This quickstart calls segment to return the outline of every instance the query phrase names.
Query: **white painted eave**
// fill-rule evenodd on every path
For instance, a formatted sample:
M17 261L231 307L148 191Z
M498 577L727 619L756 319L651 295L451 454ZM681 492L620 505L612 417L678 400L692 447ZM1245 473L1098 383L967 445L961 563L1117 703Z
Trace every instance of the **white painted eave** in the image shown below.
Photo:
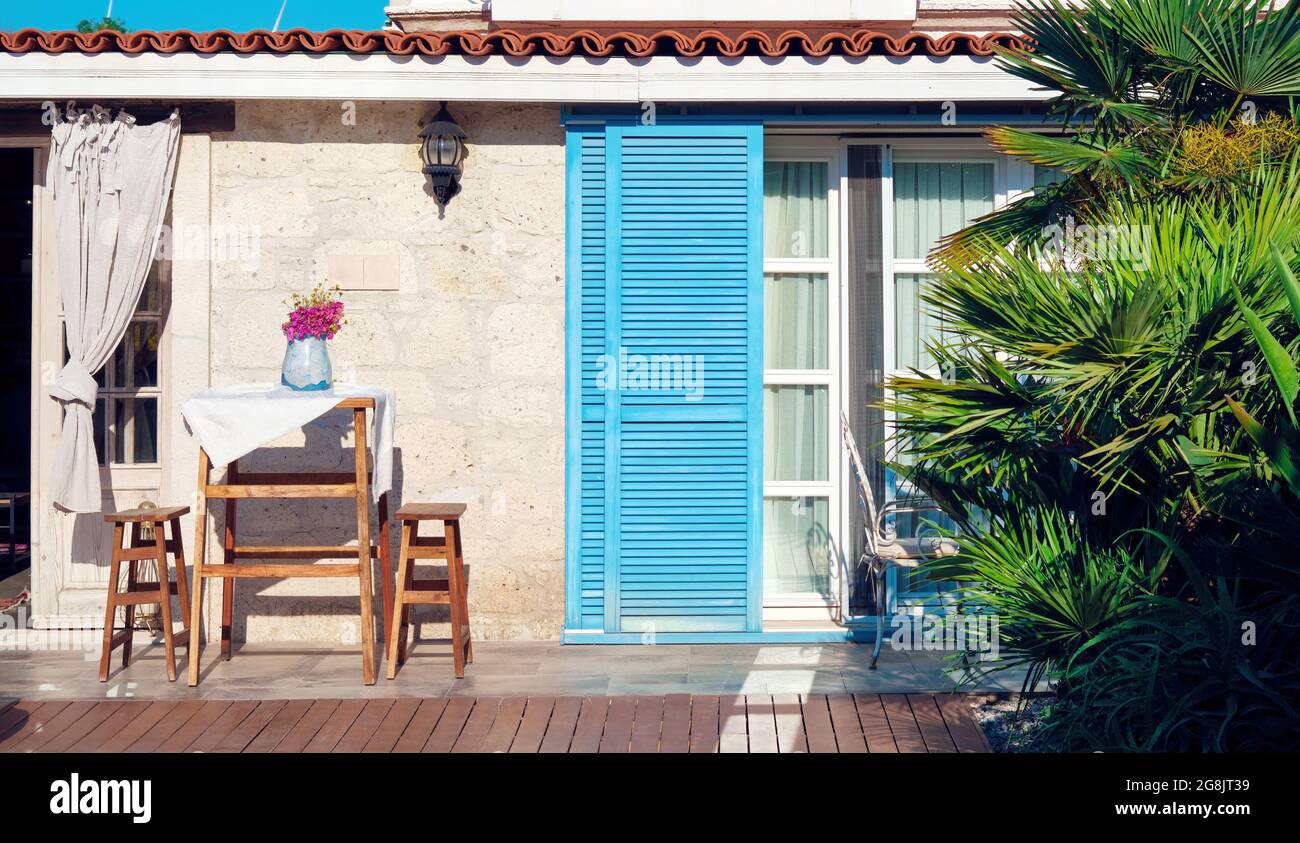
M492 0L490 5L492 18L495 22L528 21L532 22L555 21L641 22L654 21L713 23L721 22L778 21L801 25L811 22L847 21L909 22L916 19L917 0L804 0L796 5L783 0L665 0L501 0ZM423 0L409 0L411 5L421 5Z
M650 100L684 102L881 102L910 103L971 100L1031 102L1047 99L1050 93L998 69L992 59L969 56L891 58L887 56L772 59L754 56L737 59L658 56L645 59L466 57L395 56L387 54L136 54L106 53L0 54L0 100L123 98L176 99L428 100L578 103L635 103Z

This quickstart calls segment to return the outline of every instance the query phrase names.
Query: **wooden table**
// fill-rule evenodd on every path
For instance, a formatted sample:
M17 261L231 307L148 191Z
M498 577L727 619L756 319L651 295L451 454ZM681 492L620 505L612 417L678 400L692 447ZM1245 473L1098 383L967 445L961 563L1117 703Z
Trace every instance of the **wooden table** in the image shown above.
M222 578L221 656L230 660L234 582L236 578L356 577L359 582L363 681L368 685L375 684L377 673L371 561L377 555L381 564L384 628L391 626L392 594L387 492L378 501L379 539L377 547L371 544L369 511L371 474L367 460L367 412L376 409L374 399L361 397L342 399L335 408L353 413L355 473L242 473L234 461L228 466L225 483L211 483L211 463L207 453L200 446L196 505L196 533L190 613L192 634L188 648L188 685L198 684L202 641L200 633L203 579ZM238 545L236 538L238 501L253 499L353 499L356 506L357 546L292 545L284 546ZM207 503L210 498L226 501L222 565L208 564L205 554ZM320 564L286 563L266 560L351 559L355 562ZM260 561L240 563L241 558Z

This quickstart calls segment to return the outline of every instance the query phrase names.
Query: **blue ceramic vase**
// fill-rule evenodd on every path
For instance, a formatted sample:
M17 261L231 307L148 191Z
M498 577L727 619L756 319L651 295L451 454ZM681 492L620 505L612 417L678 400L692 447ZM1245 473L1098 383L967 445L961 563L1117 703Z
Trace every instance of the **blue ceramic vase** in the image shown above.
M298 340L289 340L282 366L281 383L288 388L298 391L317 391L330 389L332 385L332 371L327 346L327 341L322 335Z

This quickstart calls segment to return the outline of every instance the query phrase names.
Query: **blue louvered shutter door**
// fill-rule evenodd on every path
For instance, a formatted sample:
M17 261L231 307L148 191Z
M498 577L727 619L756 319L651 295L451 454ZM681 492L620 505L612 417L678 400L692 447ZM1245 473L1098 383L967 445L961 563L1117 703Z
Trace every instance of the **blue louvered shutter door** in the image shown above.
M760 629L761 559L762 266L761 249L762 136L760 124L608 125L605 138L604 349L619 359L617 388L604 390L604 620L607 633L755 632Z

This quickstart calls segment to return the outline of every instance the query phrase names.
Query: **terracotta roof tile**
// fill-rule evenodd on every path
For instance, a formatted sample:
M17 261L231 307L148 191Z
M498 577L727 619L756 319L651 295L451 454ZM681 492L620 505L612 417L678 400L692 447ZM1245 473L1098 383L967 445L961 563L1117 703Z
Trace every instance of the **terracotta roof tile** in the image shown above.
M938 36L915 32L893 35L865 29L820 32L751 30L729 34L716 29L691 32L669 29L652 32L578 30L525 32L509 29L419 33L386 31L331 30L318 33L300 28L277 33L261 30L238 33L222 30L195 32L184 30L157 32L145 30L123 34L105 30L93 33L26 29L0 34L0 50L13 54L78 52L88 54L107 52L138 53L255 53L336 52L439 56L453 54L480 56L502 54L517 57L539 55L562 57L569 55L643 57L655 55L736 57L753 54L767 57L843 55L857 57L875 54L946 56L952 54L991 55L996 47L1025 48L1021 36L1003 32L980 35L956 32Z

